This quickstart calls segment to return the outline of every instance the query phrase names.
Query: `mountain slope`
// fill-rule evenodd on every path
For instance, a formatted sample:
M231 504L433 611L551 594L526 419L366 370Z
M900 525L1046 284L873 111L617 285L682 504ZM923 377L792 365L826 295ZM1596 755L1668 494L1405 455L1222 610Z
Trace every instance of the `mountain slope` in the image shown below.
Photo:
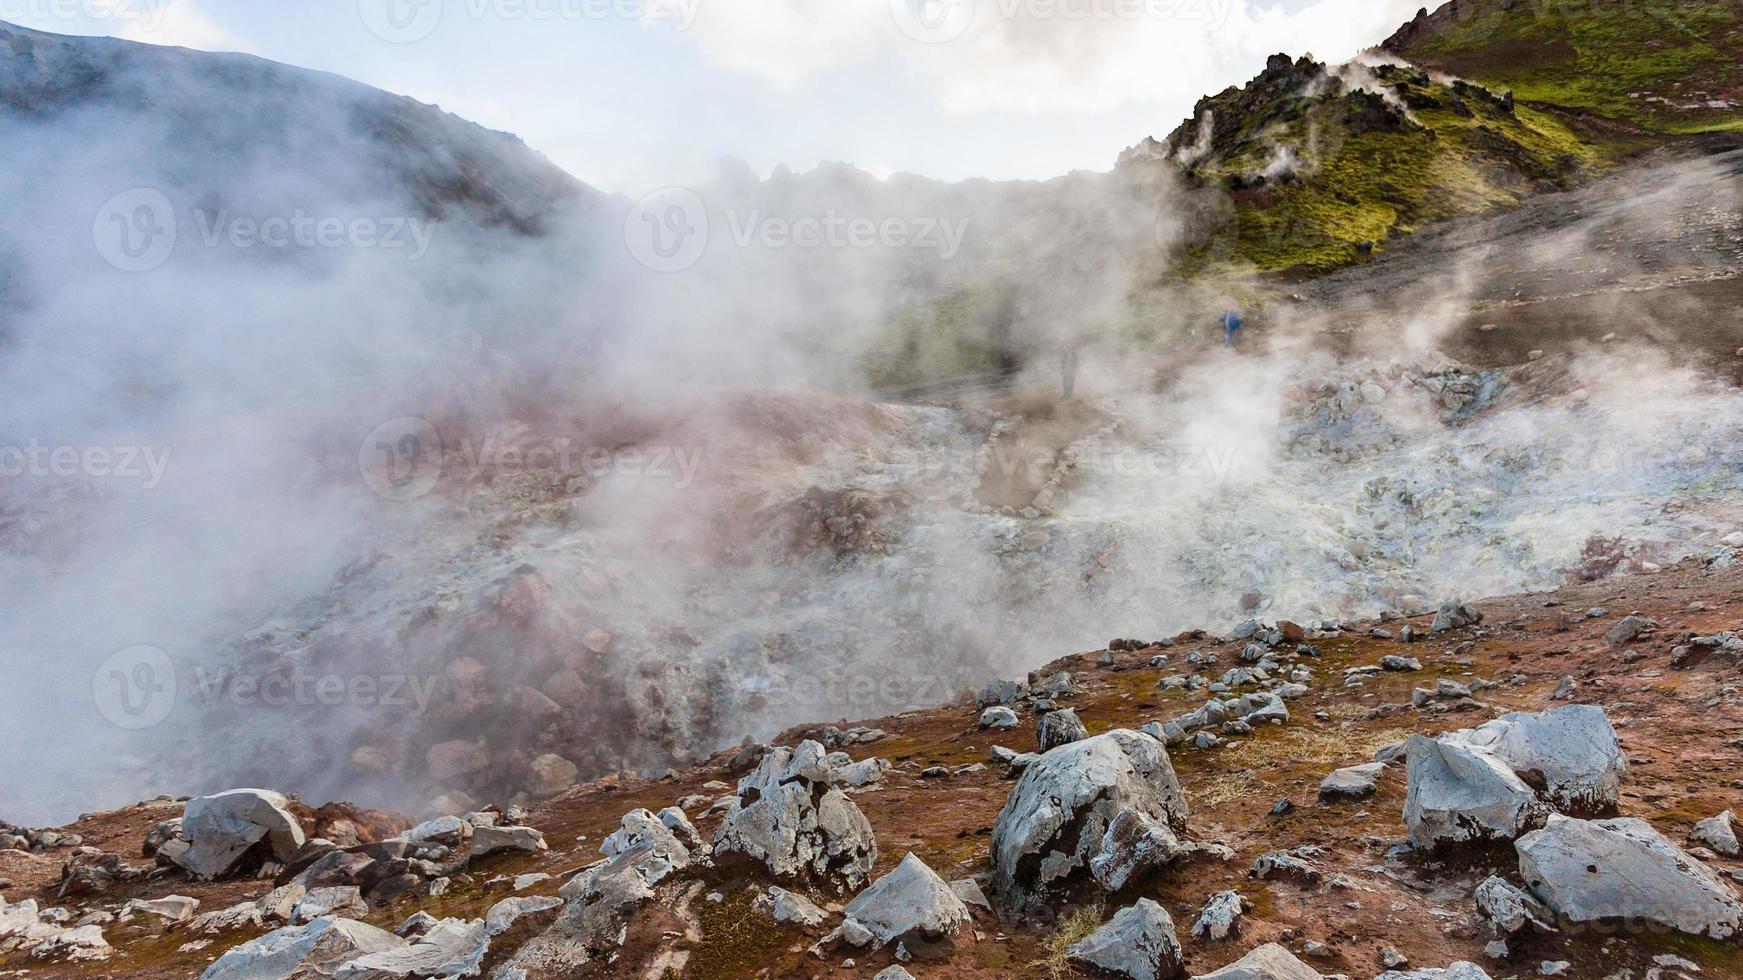
M1454 0L1430 14L1425 10L1385 42L1382 49L1425 67L1513 90L1520 100L1625 120L1664 134L1743 127L1743 4L1735 0L1637 0L1627 3L1518 2L1514 0Z

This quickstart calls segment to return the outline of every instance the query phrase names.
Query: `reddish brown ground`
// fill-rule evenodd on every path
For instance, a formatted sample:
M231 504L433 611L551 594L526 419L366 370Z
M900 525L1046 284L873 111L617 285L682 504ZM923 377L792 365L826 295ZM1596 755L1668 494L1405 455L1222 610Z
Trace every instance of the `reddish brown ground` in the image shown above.
M1581 681L1575 699L1607 706L1631 761L1622 807L1680 843L1696 821L1728 807L1743 810L1743 747L1730 745L1743 724L1743 704L1725 691L1739 683L1735 666L1670 667L1670 639L1682 629L1706 633L1743 626L1743 571L1708 571L1689 563L1654 574L1571 586L1556 593L1483 600L1487 623L1471 649L1455 659L1453 648L1470 637L1455 634L1411 645L1352 635L1326 643L1312 694L1291 705L1292 721L1222 751L1173 753L1193 810L1192 833L1234 847L1235 861L1185 864L1110 899L1108 909L1148 895L1166 904L1181 931L1193 973L1223 965L1259 943L1276 940L1298 951L1311 938L1333 946L1339 958L1313 964L1322 971L1368 977L1378 973L1377 948L1392 945L1418 966L1441 966L1460 958L1486 964L1497 976L1534 974L1541 959L1571 959L1570 977L1598 977L1669 950L1703 965L1707 977L1743 977L1743 952L1738 946L1663 934L1587 934L1522 943L1508 965L1485 961L1468 896L1483 875L1515 872L1508 848L1438 861L1389 861L1383 852L1402 838L1403 772L1394 766L1375 800L1321 806L1316 784L1333 767L1368 761L1375 747L1412 731L1430 734L1472 725L1507 710L1542 710L1562 675ZM997 738L975 730L976 711L965 704L874 721L889 737L852 754L884 756L897 764L882 787L856 796L880 838L879 874L912 850L948 879L986 870L990 829L1011 787L996 768L947 780L920 780L923 767L981 762L995 740L1024 751L1034 746L1028 726ZM491 860L457 882L454 892L424 905L436 915L476 915L509 890L489 878L541 869L556 876L530 893L553 893L566 874L596 859L598 844L628 808L668 806L712 780L733 781L728 752L670 781L613 779L582 786L536 810L533 821L551 842L550 854ZM891 962L888 954L860 955L849 969L841 952L820 960L805 953L815 936L771 925L748 912L739 882L717 882L729 901L702 911L706 932L685 976L865 977ZM1068 700L1094 732L1175 716L1188 708L1182 695L1158 693L1149 652L1120 654L1115 667L1097 668L1097 650L1050 664L1082 674L1082 693ZM107 963L76 965L5 964L27 976L187 977L247 934L222 936L195 953L175 952L193 937L139 923L107 929L118 955ZM1003 922L978 911L976 928L947 963L908 965L917 977L1045 976L1049 927ZM1261 852L1308 843L1325 847L1322 871L1346 875L1354 886L1343 890L1251 881L1245 871ZM1375 707L1407 703L1411 689L1440 677L1506 679L1517 673L1527 679L1480 693L1485 709L1443 714L1400 707L1369 718ZM89 843L130 856L165 804L147 804L114 813L89 815L72 826ZM1204 897L1225 888L1239 889L1253 904L1241 937L1210 946L1185 937ZM170 878L108 896L189 894L212 910L268 890L268 882L194 883ZM53 899L55 859L0 852L0 875L14 879L4 897ZM1341 687L1341 667L1372 663L1389 651L1420 657L1423 673L1382 676L1359 690ZM1657 619L1664 629L1629 648L1607 648L1600 637L1617 618L1634 610ZM650 949L676 921L662 908L631 931L631 952ZM374 912L369 921L391 928L412 910L412 904ZM1567 617L1601 604L1610 616L1568 624ZM1270 817L1271 804L1287 795L1298 808L1285 818ZM1718 870L1743 873L1743 862L1719 859ZM624 956L613 975L637 975ZM1177 662L1193 644L1171 651ZM1627 649L1645 656L1625 664Z

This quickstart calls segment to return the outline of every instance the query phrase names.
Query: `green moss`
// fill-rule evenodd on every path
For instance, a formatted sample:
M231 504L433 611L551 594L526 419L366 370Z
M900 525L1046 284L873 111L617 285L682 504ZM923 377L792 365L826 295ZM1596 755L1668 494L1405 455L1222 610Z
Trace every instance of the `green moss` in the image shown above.
M694 951L685 975L696 980L730 979L750 976L766 966L771 954L784 950L792 942L783 929L768 915L753 909L754 892L747 888L727 895L721 903L699 902L693 906L702 925L703 939Z

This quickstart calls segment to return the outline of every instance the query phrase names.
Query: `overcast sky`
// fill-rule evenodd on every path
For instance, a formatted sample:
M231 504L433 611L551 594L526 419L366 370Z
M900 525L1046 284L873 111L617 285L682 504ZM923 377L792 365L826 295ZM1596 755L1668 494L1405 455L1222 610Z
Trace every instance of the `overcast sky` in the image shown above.
M803 171L822 161L848 161L877 173L908 171L941 178L1044 178L1077 169L1107 170L1122 148L1177 126L1200 96L1247 80L1277 51L1342 60L1388 36L1422 0L0 0L0 19L59 33L116 35L151 43L236 51L339 74L426 101L490 127L514 132L578 177L607 190L631 194L707 178L722 158L740 158L765 175L779 163Z

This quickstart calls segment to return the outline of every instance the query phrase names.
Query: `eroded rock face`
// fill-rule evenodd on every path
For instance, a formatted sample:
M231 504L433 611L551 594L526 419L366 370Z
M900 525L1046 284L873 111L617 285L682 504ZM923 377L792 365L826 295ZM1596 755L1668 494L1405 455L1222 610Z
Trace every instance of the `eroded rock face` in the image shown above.
M1513 840L1527 828L1535 812L1536 796L1508 765L1488 752L1449 738L1433 739L1413 734L1406 743L1408 789L1404 814L1411 846L1422 849L1482 840Z
M1192 980L1324 980L1322 975L1297 958L1287 948L1275 943L1269 943L1256 948L1234 963L1210 973L1196 976Z
M1119 729L1051 750L1029 764L996 820L991 845L994 892L1003 905L1017 910L1049 896L1088 871L1116 817L1129 810L1177 833L1185 829L1189 809L1163 744L1140 732Z
M322 917L304 925L282 928L229 950L202 973L199 980L257 980L282 977L332 975L341 964L371 953L405 947L406 941L383 930L349 919Z
M172 848L168 842L159 849L174 862L198 877L218 878L235 871L244 854L264 840L272 858L282 863L293 859L305 840L304 831L289 809L289 801L279 793L255 789L238 789L191 800L186 804L180 830L186 848Z
M1184 973L1182 950L1177 938L1173 921L1164 908L1153 900L1145 898L1133 905L1120 910L1106 923L1085 939L1067 948L1067 957L1070 961L1113 975L1139 980L1169 980Z
M641 906L655 898L654 884L671 870L667 859L645 846L618 853L602 863L583 870L558 890L564 902L563 911L548 929L523 945L512 960L512 967L564 974L616 950L628 918Z
M864 885L876 857L876 841L868 820L847 795L833 785L831 770L822 744L807 739L795 749L777 748L766 754L756 770L739 781L737 799L714 836L715 860L728 861L736 856L763 864L777 879L809 879L842 892Z
M600 847L601 853L608 857L643 848L650 850L657 860L665 862L666 868L657 870L652 881L662 880L671 870L682 870L690 865L693 857L692 847L695 843L695 832L679 810L676 817L682 821L677 832L662 819L645 808L629 811L622 819L620 829L608 836Z
M1580 923L1613 920L1663 926L1687 933L1725 940L1743 929L1743 906L1734 890L1706 866L1664 838L1646 822L1632 817L1589 822L1553 814L1544 829L1528 834L1516 842L1521 874L1535 895L1565 920Z
M1603 708L1593 705L1566 705L1538 713L1509 713L1473 729L1450 736L1493 753L1519 773L1541 775L1543 784L1542 797L1559 811L1572 815L1593 815L1613 812L1620 797L1620 782L1628 767L1614 730Z
M844 909L845 917L865 929L878 946L899 944L911 954L950 946L959 929L971 919L969 910L947 883L914 854L910 852L898 866L855 897Z

